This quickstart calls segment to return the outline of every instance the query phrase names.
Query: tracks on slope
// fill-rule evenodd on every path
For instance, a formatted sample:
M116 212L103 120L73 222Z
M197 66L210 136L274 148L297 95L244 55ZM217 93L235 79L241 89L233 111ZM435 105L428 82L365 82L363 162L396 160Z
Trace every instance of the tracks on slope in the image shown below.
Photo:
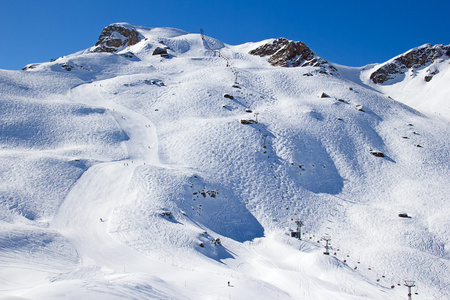
M129 139L125 144L128 151L128 159L121 161L106 162L97 164L86 171L71 189L52 221L51 227L66 237L76 248L84 267L92 268L97 266L104 267L116 271L123 271L126 266L128 271L143 272L149 269L150 258L145 256L115 240L108 233L108 220L116 207L126 196L129 184L136 168L145 163L152 165L160 165L158 154L158 142L155 127L147 118L118 104L105 100L98 91L97 83L86 83L70 90L70 95L76 102L93 106L98 106L107 108L122 130L128 135ZM150 261L153 266L155 261Z

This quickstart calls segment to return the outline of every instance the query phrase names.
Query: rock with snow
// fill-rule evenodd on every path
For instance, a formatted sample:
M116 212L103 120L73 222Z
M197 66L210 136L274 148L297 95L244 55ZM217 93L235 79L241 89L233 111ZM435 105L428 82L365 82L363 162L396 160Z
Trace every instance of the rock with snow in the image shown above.
M152 55L167 55L168 53L167 54L167 49L165 48L158 47L153 51Z
M283 38L278 38L280 39L273 40L272 43L268 43L250 51L249 54L263 57L268 56L267 60L272 66L293 67L301 67L308 66L317 67L325 69L329 69L333 71L338 71L326 61L320 57L302 42L297 42Z
M386 95L390 95L391 98L401 102L423 113L439 115L443 117L450 118L450 103L447 96L450 92L450 72L448 71L450 67L450 45L436 45L426 44L422 46L414 48L383 63L368 65L360 69L360 74L355 76L351 74L353 82L361 82L381 92ZM357 71L358 67L352 70Z
M143 37L133 28L131 28L122 24L111 24L103 29L102 33L101 33L97 42L91 51L94 52L116 52L121 50L125 47L134 45L138 43Z
M371 73L370 78L375 84L382 84L389 80L394 78L398 74L403 73L410 69L415 70L432 65L436 60L448 59L450 55L450 45L444 45L440 44L436 45L426 44L422 46L412 49L405 53L378 67L375 71ZM431 80L431 79L436 73L425 76L424 78L427 82Z

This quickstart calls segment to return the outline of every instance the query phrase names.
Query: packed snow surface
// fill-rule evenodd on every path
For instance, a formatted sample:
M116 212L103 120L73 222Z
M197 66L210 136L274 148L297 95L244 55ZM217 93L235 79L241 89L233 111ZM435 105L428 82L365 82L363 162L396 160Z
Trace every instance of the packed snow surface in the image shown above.
M25 71L0 71L0 299L389 299L406 299L408 291L403 280L414 280L413 299L450 299L450 264L449 147L450 135L448 119L411 108L374 89L364 78L360 69L337 66L339 73L333 76L320 74L314 67L284 68L270 66L264 57L251 56L248 52L266 42L230 46L210 37L169 28L147 28L120 23L138 31L144 38L138 43L115 53L93 53L88 49L47 63L33 64ZM300 218L303 222L302 240L289 236ZM168 58L152 54L155 47L168 46ZM323 255L326 235L331 237L329 255ZM434 92L449 96L448 89ZM417 89L423 98L428 92Z

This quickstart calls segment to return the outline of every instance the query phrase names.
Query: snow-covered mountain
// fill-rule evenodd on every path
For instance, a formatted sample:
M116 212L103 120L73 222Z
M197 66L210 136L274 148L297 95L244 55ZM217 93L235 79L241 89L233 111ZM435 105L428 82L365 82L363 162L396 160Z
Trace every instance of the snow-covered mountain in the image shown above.
M450 95L450 74L449 70L450 60L450 45L436 45L426 44L410 50L382 64L367 66L361 73L361 80L371 87L423 112L435 114L446 118L450 118L450 103L448 95Z
M408 292L403 280L414 280L413 299L447 299L450 295L449 144L450 136L448 120L428 113L431 106L450 94L444 85L449 53L416 69L420 76L396 81L372 82L376 71L389 68L388 63L355 69L327 62L303 43L277 39L232 46L208 36L170 28L147 28L119 22L106 27L94 47L47 62L27 65L23 71L0 70L0 175L0 299L250 299L405 299ZM410 86L416 87L416 100L428 101L423 111L397 101ZM299 219L303 220L302 241L290 236ZM428 83L422 76L433 66L439 69ZM323 255L326 236L331 237L329 255ZM415 78L428 84L422 91Z

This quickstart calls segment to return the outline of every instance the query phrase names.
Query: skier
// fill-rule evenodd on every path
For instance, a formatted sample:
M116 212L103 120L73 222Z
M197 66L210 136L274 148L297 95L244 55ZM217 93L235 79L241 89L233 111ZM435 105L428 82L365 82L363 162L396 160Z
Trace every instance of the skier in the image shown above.
M104 221L101 217L100 220L101 222L105 222Z

